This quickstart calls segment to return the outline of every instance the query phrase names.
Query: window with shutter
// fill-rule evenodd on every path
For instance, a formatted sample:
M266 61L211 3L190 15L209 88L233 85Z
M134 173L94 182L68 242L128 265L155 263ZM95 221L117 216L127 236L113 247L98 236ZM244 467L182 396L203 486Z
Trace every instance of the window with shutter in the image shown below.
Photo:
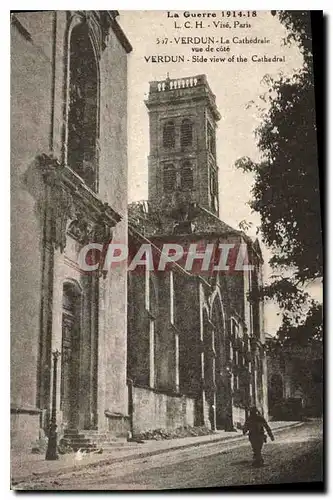
M217 211L218 207L218 186L217 171L213 167L211 164L210 169L210 188L211 206L212 210Z
M181 186L182 190L188 190L193 189L193 170L192 165L190 161L187 160L182 163L181 174Z
M175 127L174 123L171 121L165 124L163 128L163 147L167 149L170 149L175 147Z
M215 157L216 153L215 133L215 132L213 128L210 123L208 123L207 128L208 149L211 154Z
M181 148L187 147L192 145L193 139L193 126L192 122L188 119L184 119L181 124Z
M169 193L173 192L176 188L176 170L174 165L170 163L169 164L165 164L163 168L163 182L164 192Z

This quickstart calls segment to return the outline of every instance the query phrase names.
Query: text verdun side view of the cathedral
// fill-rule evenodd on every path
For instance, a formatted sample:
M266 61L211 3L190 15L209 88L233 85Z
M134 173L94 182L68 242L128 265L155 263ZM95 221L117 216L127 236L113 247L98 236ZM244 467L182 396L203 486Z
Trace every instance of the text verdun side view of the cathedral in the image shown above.
M149 116L148 201L127 204L127 55L133 49L117 21L118 11L46 11L33 13L23 12L12 14L12 122L11 181L12 227L11 278L11 441L14 448L29 449L43 431L48 435L52 418L56 420L58 436L78 447L82 438L93 447L96 442L152 429L188 426L206 426L211 429L233 430L243 424L250 405L256 405L267 417L267 377L263 305L258 293L262 285L262 259L259 243L221 221L224 200L219 200L219 180L223 179L223 165L218 166L216 153L217 127L220 115L205 75L191 75L151 82L146 105ZM79 266L78 257L82 248L90 243L108 245L113 240L127 245L133 255L142 244L149 244L159 253L165 244L179 245L185 249L194 244L199 248L226 246L238 248L246 244L249 270L240 271L192 272L176 261L164 271L147 269L142 272L130 272L125 266L89 273Z

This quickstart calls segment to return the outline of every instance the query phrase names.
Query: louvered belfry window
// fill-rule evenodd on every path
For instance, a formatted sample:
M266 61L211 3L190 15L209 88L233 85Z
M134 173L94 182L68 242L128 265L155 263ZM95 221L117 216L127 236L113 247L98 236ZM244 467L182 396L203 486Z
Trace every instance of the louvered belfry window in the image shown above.
M211 165L210 170L210 186L211 204L211 208L216 211L218 210L218 185L217 172Z
M193 126L192 122L188 119L184 119L181 124L181 148L184 148L192 145L193 139Z
M182 163L181 168L181 186L182 190L189 190L193 188L193 170L191 162L188 160L186 160Z
M215 132L212 126L208 123L207 129L208 141L208 149L215 158L216 152Z
M175 147L175 127L174 122L170 121L164 125L163 130L163 147L167 149L170 149Z
M69 87L68 137L67 140L67 160L68 166L78 174L91 189L96 190L97 174L97 134L98 92L98 76L97 65L93 49L88 32L88 27L84 24L80 24L73 29L70 42Z
M171 163L169 163L164 165L163 170L163 182L164 192L169 193L173 192L176 188L176 171L175 166Z

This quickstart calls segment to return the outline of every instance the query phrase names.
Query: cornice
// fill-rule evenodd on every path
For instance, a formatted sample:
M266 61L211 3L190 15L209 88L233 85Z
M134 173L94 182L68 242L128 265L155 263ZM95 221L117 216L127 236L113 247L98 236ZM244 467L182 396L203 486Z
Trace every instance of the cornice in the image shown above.
M49 228L47 228L48 240L63 252L66 245L66 235L68 234L83 245L92 242L107 243L112 237L112 230L122 217L107 203L102 201L83 181L79 176L66 165L62 165L56 158L46 154L37 157L37 164L45 184L48 188L48 194L45 201L47 203Z

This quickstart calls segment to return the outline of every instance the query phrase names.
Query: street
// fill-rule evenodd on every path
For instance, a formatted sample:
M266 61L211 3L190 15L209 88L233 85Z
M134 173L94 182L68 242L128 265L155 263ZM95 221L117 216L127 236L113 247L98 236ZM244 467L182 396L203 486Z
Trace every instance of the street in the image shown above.
M275 442L269 442L264 447L263 454L265 461L264 467L257 469L252 466L252 452L247 439L228 443L212 443L182 450L174 451L121 463L98 466L61 474L49 479L37 479L32 482L18 485L18 489L33 490L153 490L254 485L322 481L322 422L315 421L275 433Z

